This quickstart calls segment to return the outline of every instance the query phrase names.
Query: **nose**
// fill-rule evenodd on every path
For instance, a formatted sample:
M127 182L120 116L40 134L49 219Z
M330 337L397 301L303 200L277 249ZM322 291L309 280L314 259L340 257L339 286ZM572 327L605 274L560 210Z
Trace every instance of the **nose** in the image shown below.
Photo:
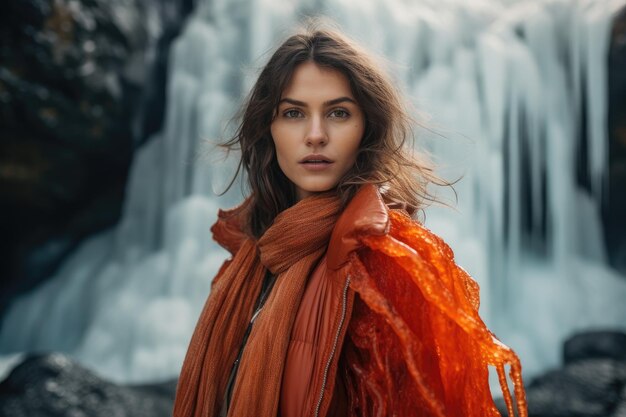
M323 119L321 116L313 116L307 130L306 138L306 144L309 146L321 146L325 145L328 141L328 137Z

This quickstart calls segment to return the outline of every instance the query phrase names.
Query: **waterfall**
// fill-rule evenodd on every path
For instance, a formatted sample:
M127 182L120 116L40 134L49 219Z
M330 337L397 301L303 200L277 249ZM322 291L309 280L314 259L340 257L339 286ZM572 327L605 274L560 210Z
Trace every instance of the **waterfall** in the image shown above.
M605 196L608 164L606 66L611 18L623 4L615 0L472 0L427 0L416 2L389 0L275 2L268 0L216 0L200 3L171 51L164 129L139 149L133 161L122 219L117 227L86 240L47 282L16 300L7 313L0 332L0 361L7 369L14 353L47 350L67 352L102 375L117 382L145 382L177 377L194 326L210 288L211 279L228 254L211 241L210 226L215 220L218 207L231 207L241 199L237 183L224 197L215 197L215 191L223 190L234 172L232 160L221 161L213 145L233 130L228 123L270 52L302 16L322 14L332 17L345 31L379 56L417 111L416 146L431 153L445 179L463 178L454 186L459 200L455 209L436 206L426 209L425 224L451 244L458 261L481 284L482 316L499 338L519 352L526 378L559 363L560 344L571 332L590 327L624 327L626 322L626 280L607 267L598 204ZM576 184L576 160L581 141L586 141L591 194ZM435 190L443 200L454 202L454 195L447 189Z

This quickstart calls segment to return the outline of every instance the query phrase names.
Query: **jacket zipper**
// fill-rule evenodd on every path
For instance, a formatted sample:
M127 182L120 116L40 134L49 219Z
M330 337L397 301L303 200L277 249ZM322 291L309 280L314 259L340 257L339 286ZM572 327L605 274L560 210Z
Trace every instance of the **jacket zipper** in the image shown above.
M266 288L264 288L266 279L265 279L257 302L257 306L248 324L237 356L232 366L226 389L224 396L224 402L220 411L220 416L226 416L229 408L230 408L230 400L231 390L233 389L236 376L238 372L238 367L252 327L258 316L264 307L266 300L269 296L270 291L271 291L276 280L276 276L271 274Z
M349 287L350 281L350 277L348 274L346 281L344 288L343 287L342 302L341 319L335 336L333 346L324 370L322 384L322 386L319 397L316 407L314 416L319 417L320 408L324 396L324 392L327 382L328 372L336 350L340 333L342 329L345 320L347 305L346 307L347 299L347 291Z

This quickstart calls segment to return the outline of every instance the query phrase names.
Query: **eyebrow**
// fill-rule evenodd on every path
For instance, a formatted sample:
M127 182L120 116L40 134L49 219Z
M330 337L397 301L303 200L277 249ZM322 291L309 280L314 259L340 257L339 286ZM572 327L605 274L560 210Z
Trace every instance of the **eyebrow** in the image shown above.
M350 102L356 105L357 104L355 100L347 96L343 96L338 98L326 101L322 104L326 107L330 106L344 102ZM301 101L289 98L284 98L279 101L279 105L284 102L303 107L309 107L306 103Z

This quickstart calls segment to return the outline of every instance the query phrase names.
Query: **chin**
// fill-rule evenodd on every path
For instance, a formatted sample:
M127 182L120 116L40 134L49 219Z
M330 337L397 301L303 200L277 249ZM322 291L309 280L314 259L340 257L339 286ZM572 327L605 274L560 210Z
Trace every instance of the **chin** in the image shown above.
M325 186L323 187L320 186L316 187L298 187L301 191L304 194L297 198L299 200L302 198L306 198L306 197L321 193L332 190L335 186Z
M307 187L301 187L305 192L312 193L318 193L325 192L331 190L336 187L336 184L332 184L330 185L319 185Z

